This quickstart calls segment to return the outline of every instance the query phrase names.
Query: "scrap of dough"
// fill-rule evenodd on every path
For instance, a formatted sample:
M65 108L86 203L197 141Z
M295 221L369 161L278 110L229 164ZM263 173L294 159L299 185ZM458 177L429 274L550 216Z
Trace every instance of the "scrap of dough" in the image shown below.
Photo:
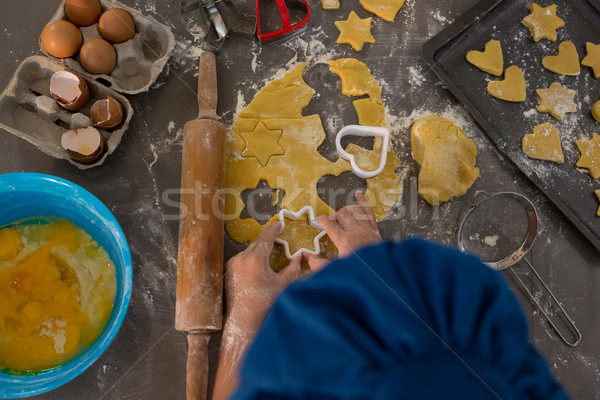
M523 102L526 98L526 83L521 69L514 65L507 68L504 75L505 79L501 81L493 81L488 83L487 90L493 96L499 99L512 102Z
M576 93L576 91L562 86L559 82L553 82L549 88L545 89L537 89L536 91L540 99L540 103L536 109L540 112L547 112L558 119L562 119L567 112L577 112L577 107L573 100Z
M466 56L466 60L478 68L493 75L501 76L503 71L503 55L500 41L495 40L490 40L485 45L484 52L473 50L469 51Z
M405 0L359 0L362 7L366 10L378 16L387 21L393 21L396 15L403 5Z
M411 143L413 156L421 168L418 179L418 190L422 198L432 205L437 205L452 198L464 195L479 175L479 168L475 167L476 162L477 150L473 141L467 137L459 127L437 115L430 115L414 121L411 132Z
M340 8L340 4L339 0L321 0L322 5L323 9L328 10L336 10Z
M270 130L262 120L256 126L254 130L249 132L239 132L246 145L242 153L242 157L255 157L262 166L265 167L272 156L284 155L284 151L278 142L282 134L283 130Z
M317 195L317 183L323 175L337 176L346 171L351 171L350 163L342 158L332 162L323 157L317 150L326 137L319 115L302 116L302 110L312 99L313 91L302 78L302 73L307 64L300 64L279 79L274 80L259 91L249 105L241 111L233 126L229 136L226 161L227 191L225 195L226 230L232 239L240 242L253 241L266 225L261 225L255 218L239 218L246 205L242 201L241 194L244 190L256 188L260 180L265 180L270 187L284 193L279 207L296 211L307 205L312 206L316 215L329 215L335 211ZM382 173L375 177L366 180L367 186L366 197L374 209L377 220L385 217L400 196L398 189L398 176L394 173L399 161L393 150L388 155L388 161ZM271 130L281 130L280 144L285 154L270 159L266 167L261 167L255 158L241 157L246 144L239 134L253 131L261 121ZM368 162L373 162L376 168L379 162L379 154L357 146ZM282 267L287 257L280 251L271 257L271 263ZM370 119L380 119L384 122L384 116L378 114L384 108L372 107L370 110L378 115L368 114ZM320 242L329 254L335 252L335 247L325 238ZM375 81L365 65L364 75L356 78L365 81ZM297 238L298 243L311 243L314 235ZM374 100L374 105L382 101L378 90L379 98ZM271 223L279 217L275 214L267 224ZM253 210L248 209L250 217Z
M560 164L564 162L564 155L562 149L560 137L558 131L555 126L550 123L544 123L535 127L533 133L525 135L522 140L522 147L525 154L531 158L556 162Z
M580 71L579 55L575 46L572 41L563 41L558 48L558 54L555 56L547 56L542 59L542 65L547 69L558 74L574 76L579 75Z
M600 122L600 101L597 101L592 105L591 110L592 115L596 121Z
M600 44L597 45L588 41L586 44L586 50L587 54L581 62L581 65L593 68L593 71L596 78L600 77Z
M595 190L594 192L596 195L599 201L600 201L600 190ZM600 207L599 205L597 212L596 216L600 216Z
M374 43L375 40L371 33L372 21L371 17L364 19L359 18L357 14L353 11L351 11L347 19L342 21L335 21L334 24L340 32L337 41L338 44L343 43L348 43L353 47L355 51L360 51L365 43Z
M546 38L552 41L556 41L557 37L557 29L562 28L566 22L556 15L556 5L554 4L547 7L542 7L535 3L533 3L530 8L530 14L523 18L522 23L529 28L534 41L536 42L543 38Z
M580 140L576 141L576 144L581 154L576 166L588 169L593 178L596 179L600 176L600 137L597 133L593 133L592 139Z

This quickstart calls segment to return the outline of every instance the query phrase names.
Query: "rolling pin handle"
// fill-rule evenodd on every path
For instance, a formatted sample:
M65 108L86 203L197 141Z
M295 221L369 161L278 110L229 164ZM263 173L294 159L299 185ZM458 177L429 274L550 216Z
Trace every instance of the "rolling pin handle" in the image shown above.
M186 384L186 400L208 400L208 379L209 371L208 348L210 338L210 334L198 334L190 333L187 335L188 343L188 350Z

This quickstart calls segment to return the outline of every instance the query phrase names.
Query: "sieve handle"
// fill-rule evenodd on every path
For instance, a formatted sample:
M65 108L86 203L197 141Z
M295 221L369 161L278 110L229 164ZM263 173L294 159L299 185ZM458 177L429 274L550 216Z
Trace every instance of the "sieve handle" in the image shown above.
M534 268L527 258L523 258L538 282L550 297L553 303L553 307L557 311L556 315L564 320L569 328L570 334L575 340L570 342L563 334L542 306L515 271L514 271L512 267L507 268L517 280L528 295L530 300L534 303L550 325L564 343L573 347L578 345L582 338L581 334L570 317Z

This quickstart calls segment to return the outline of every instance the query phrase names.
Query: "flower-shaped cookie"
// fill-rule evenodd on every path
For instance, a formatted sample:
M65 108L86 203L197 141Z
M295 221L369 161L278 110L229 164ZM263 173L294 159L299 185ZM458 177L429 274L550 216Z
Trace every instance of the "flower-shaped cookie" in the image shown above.
M562 119L567 112L577 112L577 107L573 100L576 93L576 91L562 86L559 82L553 82L549 88L545 89L537 89L536 91L541 101L537 108L538 111L543 112L547 112L558 119Z
M372 19L371 17L364 19L360 19L354 11L351 11L346 21L335 21L334 23L340 33L336 43L349 43L356 51L360 51L365 43L374 43L375 40L371 33Z
M576 164L578 167L587 168L594 179L600 178L600 136L596 133L594 133L591 139L576 141L576 144L581 154L581 156Z
M529 28L534 41L538 41L543 38L546 38L552 41L556 41L557 37L557 29L563 27L566 22L556 15L556 5L554 4L547 7L542 7L535 3L533 3L530 8L530 14L523 18L522 23Z

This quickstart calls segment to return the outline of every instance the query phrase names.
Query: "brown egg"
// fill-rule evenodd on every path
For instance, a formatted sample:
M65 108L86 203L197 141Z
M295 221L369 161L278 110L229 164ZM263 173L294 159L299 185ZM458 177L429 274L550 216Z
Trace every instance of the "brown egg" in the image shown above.
M112 45L103 39L95 38L85 42L81 48L80 57L80 62L85 70L92 74L110 74L114 69L116 65L116 52Z
M99 21L99 19L102 12L101 7L98 0L67 0L65 6L65 10L67 17L74 25L82 27L89 26Z
M69 71L57 71L52 76L50 80L50 91L59 105L64 108L71 111L76 111L82 108L87 103L89 96L89 90L85 81L81 77L74 73Z
M114 129L122 123L123 117L123 109L121 105L117 100L110 96L106 98L96 101L92 106L90 111L91 117L95 127L109 130Z
M99 21L99 31L103 38L112 43L121 43L130 39L135 35L135 25L133 20L128 13L121 9L110 9L102 14Z
M77 27L69 21L63 20L55 20L47 24L44 28L41 34L41 43L44 49L51 55L58 58L65 58L74 56L80 49L83 41L81 33Z
M87 127L65 132L61 138L61 144L71 159L82 164L91 164L100 160L106 151L106 143L96 128L92 127Z

